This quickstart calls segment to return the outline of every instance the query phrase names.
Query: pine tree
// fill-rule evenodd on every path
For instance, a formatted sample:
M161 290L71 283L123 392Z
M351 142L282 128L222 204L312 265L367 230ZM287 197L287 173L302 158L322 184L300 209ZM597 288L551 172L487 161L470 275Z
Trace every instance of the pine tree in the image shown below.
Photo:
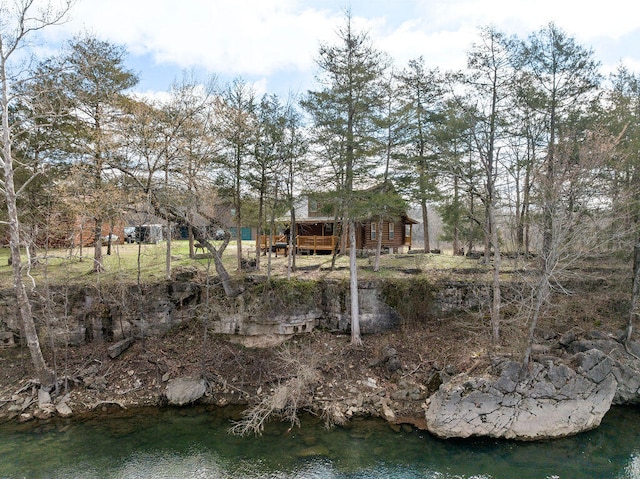
M384 92L381 84L386 64L385 56L372 46L367 34L356 32L353 28L351 14L347 11L345 24L338 32L338 45L321 45L318 61L320 69L319 80L321 84L320 91L311 91L303 103L313 120L316 137L322 148L333 153L331 159L334 184L337 188L338 210L342 212L343 221L347 226L350 262L351 323L351 339L353 344L361 344L359 317L357 269L356 260L356 222L358 218L357 189L372 172L371 162L379 145L376 140L379 112L383 105Z

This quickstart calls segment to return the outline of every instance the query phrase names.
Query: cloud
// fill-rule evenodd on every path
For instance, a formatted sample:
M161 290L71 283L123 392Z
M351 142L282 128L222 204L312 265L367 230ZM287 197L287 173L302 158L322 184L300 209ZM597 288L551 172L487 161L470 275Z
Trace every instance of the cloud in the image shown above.
M321 37L334 28L336 18L331 12L310 8L301 8L292 0L245 0L233 1L185 0L178 2L174 0L112 0L105 2L84 0L73 10L73 20L65 27L67 32L85 30L115 43L125 44L132 55L152 55L156 63L170 63L182 68L196 66L228 74L266 75L283 68L303 70L311 67Z
M172 0L80 0L72 11L72 21L62 27L45 31L55 42L84 30L115 43L124 44L135 61L148 64L150 58L156 67L149 75L161 76L174 67L176 71L192 69L226 78L241 76L256 82L256 90L274 90L273 82L293 81L295 89L305 90L313 75L320 42L337 42L336 31L344 23L344 6L350 4L355 29L369 31L375 46L388 53L401 69L409 59L423 56L427 65L445 70L465 68L467 51L478 37L478 27L493 24L499 29L523 38L552 21L585 46L595 48L598 59L611 66L622 58L635 62L635 53L629 51L629 40L640 38L640 29L628 9L628 0L609 0L605 7L590 6L584 0L348 0Z
M431 68L437 67L443 70L452 70L464 68L467 51L478 31L474 28L463 27L457 30L430 30L421 20L412 20L403 23L400 27L379 41L380 47L394 58L399 67L404 67L409 60L422 56L427 66Z
M492 24L514 33L525 30L536 30L552 21L578 38L586 39L599 36L618 37L637 29L638 23L634 15L625 14L629 9L629 0L610 0L605 3L580 0L417 0L417 10L427 18L431 18L438 29L449 28L455 25L480 26Z

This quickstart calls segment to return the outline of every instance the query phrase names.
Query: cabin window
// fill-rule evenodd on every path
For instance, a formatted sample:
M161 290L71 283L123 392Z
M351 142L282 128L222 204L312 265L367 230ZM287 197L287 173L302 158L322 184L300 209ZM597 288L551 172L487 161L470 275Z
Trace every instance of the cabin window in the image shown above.
M377 234L376 227L376 223L371 222L371 240L375 240L376 238L376 232Z
M393 240L394 238L394 223L389 223L388 227L389 229L388 236L389 240Z
M316 199L310 198L309 197L308 205L309 213L317 213L318 209L318 203Z

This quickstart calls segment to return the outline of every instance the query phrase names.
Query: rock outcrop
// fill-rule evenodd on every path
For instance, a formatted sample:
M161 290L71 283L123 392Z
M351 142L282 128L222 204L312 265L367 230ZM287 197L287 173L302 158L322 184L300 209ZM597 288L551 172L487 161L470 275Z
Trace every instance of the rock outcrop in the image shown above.
M169 381L166 387L165 393L169 404L173 405L180 406L192 403L201 398L206 393L206 385L204 379L196 378L184 377L175 379Z
M613 365L613 374L617 382L617 389L613 401L614 405L627 405L640 404L640 345L634 342L622 343L616 339L609 337L597 332L592 332L587 339L576 339L572 337L564 340L563 346L571 353L577 353L592 349L597 349L609 357Z
M616 393L617 385L613 370L614 362L601 351L593 349L573 355L566 365L549 360L545 363L532 362L528 371L522 371L520 363L505 360L495 366L499 373L494 377L468 377L460 376L443 385L430 399L426 411L426 421L428 430L435 435L443 438L479 436L524 440L537 440L568 436L597 427L610 407Z

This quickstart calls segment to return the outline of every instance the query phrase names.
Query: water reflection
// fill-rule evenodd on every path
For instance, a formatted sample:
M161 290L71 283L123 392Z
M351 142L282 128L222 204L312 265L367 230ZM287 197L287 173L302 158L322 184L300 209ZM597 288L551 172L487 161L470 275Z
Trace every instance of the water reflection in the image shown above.
M425 433L406 428L394 433L385 422L377 421L353 421L349 427L326 431L317 419L305 418L301 429L288 430L288 425L271 424L262 437L240 438L228 435L229 417L212 411L192 409L170 409L79 421L62 420L36 426L32 424L0 426L0 479L31 478L89 479L146 478L218 478L263 479L323 478L350 479L407 478L468 479L617 478L621 479L640 478L640 412L634 408L619 408L610 412L598 430L567 439L538 443L519 443L489 440L440 441Z

